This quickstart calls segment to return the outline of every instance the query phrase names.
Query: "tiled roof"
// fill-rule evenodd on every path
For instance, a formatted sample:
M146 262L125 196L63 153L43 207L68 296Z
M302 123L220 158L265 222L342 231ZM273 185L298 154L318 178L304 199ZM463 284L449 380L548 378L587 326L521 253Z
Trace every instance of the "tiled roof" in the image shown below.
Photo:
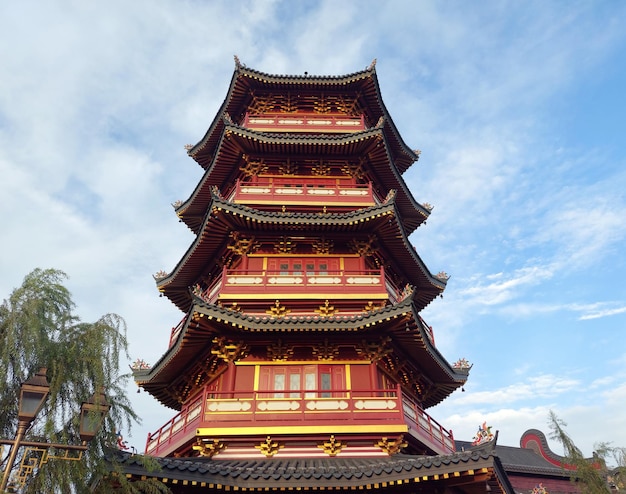
M280 459L276 458L253 460L218 460L198 458L157 458L162 471L150 473L146 471L138 457L122 452L121 459L125 473L135 476L154 476L168 484L176 484L182 481L198 483L198 487L209 485L219 488L237 487L252 490L276 489L299 490L304 487L311 487L314 481L317 490L342 488L371 489L386 486L386 490L396 487L401 488L407 485L438 480L445 484L447 478L452 484L461 477L465 483L477 473L491 473L487 481L493 493L503 492L512 493L512 489L500 466L498 458L491 450L473 450L450 455L428 456L399 455L377 458Z
M202 139L187 151L204 169L208 167L219 143L224 124L223 115L229 115L237 121L248 104L252 93L264 90L284 91L297 90L336 90L344 93L349 92L358 93L365 102L370 119L375 123L382 116L385 120L385 132L396 151L395 159L402 174L419 156L404 143L382 100L374 65L364 70L343 76L277 75L271 75L251 69L237 63L224 101L212 123Z
M207 262L220 258L218 250L224 248L223 244L230 231L255 232L279 234L288 230L292 234L299 231L311 232L312 225L318 233L331 232L348 233L353 235L376 232L378 241L387 251L392 261L411 268L404 272L408 283L415 285L418 290L422 309L445 289L445 280L432 275L409 241L403 228L397 211L396 196L392 195L386 203L349 212L328 214L266 211L225 201L212 192L212 198L208 207L212 214L207 214L197 237L171 273L157 281L157 287L185 313L191 307L191 300L188 290L197 280L197 273L207 269Z
M231 134L229 139L222 139L218 150L207 169L207 171L188 200L181 204L176 211L180 218L188 225L191 230L197 233L207 208L211 187L216 186L221 188L234 180L233 175L238 168L242 153L263 155L281 153L295 159L298 155L309 156L313 154L326 157L332 156L341 159L368 154L370 171L374 177L376 184L381 187L384 196L391 190L397 190L397 200L403 223L408 235L417 228L429 215L430 211L415 201L389 154L386 146L379 146L380 139L385 140L381 129L377 128L351 134L335 135L313 134L282 134L274 135L263 133L233 125L226 125L224 130Z
M508 473L515 473L545 475L569 478L570 473L562 468L554 465L547 461L540 455L531 449L526 448L497 445L495 450L502 463L503 466ZM471 447L471 443L457 440L455 443L457 448L467 448Z
M292 316L278 317L249 315L206 303L196 298L193 311L205 315L199 322L185 324L174 343L151 368L134 371L135 381L162 403L176 409L180 406L172 395L172 384L191 361L196 361L207 349L208 335L227 330L236 333L281 333L288 329L290 333L302 331L324 333L331 331L344 332L361 331L365 334L384 326L397 344L412 360L419 361L422 368L436 384L422 405L427 408L435 405L444 399L467 380L467 372L452 368L426 335L420 321L415 316L405 320L404 315L417 313L412 300L408 298L397 304L392 304L370 312L347 316L341 315L319 316Z

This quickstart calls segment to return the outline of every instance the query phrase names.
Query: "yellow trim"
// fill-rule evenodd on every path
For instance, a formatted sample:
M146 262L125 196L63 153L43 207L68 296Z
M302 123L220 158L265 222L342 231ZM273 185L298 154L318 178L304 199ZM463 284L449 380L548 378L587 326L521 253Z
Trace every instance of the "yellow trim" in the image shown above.
M299 201L294 199L292 200L282 200L280 204L303 206L325 206L346 207L373 206L377 203L371 200L365 200L358 202L342 202L338 201L330 202L323 201L322 197L326 198L326 196L320 196L320 201ZM247 204L258 205L276 205L277 201L275 200L257 200L249 198L241 198L233 201L233 203L247 205ZM285 197L281 197L280 199L285 199Z
M337 300L360 299L382 299L386 300L390 297L388 293L381 293L373 294L365 293L361 294L327 293L295 293L254 294L226 294L220 293L219 300L267 300L278 299L282 300L301 299ZM236 285L240 288L259 285ZM341 285L328 285L338 287ZM360 285L366 287L371 285ZM350 287L355 288L354 285ZM294 285L296 288L298 285Z
M239 361L235 362L235 365L254 365L260 367L260 366L277 365L285 366L296 365L312 365L323 364L327 365L330 364L345 365L349 364L356 365L368 365L372 362L369 360L358 361L348 360L307 360L303 361L293 360L280 362L270 361Z
M380 434L395 433L408 433L408 425L391 425L383 428L382 424L370 425L346 425L342 426L329 424L324 426L281 426L233 427L198 428L196 431L196 436L209 436L213 435L228 436L255 435L259 434L264 436L278 434L299 434L322 433L342 434L343 433L376 433Z
M291 254L287 253L278 255L277 254L263 253L250 253L247 257L264 257L267 259L278 259L286 257L302 257L325 258L338 258L357 257L361 257L357 254L349 254L347 253L338 255L338 254L333 255L331 254Z
M345 367L345 381L346 389L350 390L352 389L351 382L351 364L346 364Z
M257 362L255 365L254 375L253 390L254 391L256 392L259 391L260 375L260 366Z

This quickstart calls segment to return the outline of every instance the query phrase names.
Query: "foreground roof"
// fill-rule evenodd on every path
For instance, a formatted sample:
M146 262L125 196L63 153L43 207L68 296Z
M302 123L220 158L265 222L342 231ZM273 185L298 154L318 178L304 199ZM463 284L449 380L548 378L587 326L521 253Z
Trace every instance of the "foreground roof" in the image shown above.
M159 479L175 493L179 492L239 490L256 491L280 490L288 492L306 490L330 490L337 492L359 489L401 492L414 492L419 488L429 491L433 489L460 488L460 492L483 493L487 490L494 494L504 493L513 494L513 489L508 480L499 459L493 450L477 448L473 450L447 455L430 456L398 455L380 458L355 458L295 459L283 460L276 458L253 460L219 460L203 458L157 458L161 471L149 472L142 465L141 458L125 453L121 454L123 469L130 478L154 477Z

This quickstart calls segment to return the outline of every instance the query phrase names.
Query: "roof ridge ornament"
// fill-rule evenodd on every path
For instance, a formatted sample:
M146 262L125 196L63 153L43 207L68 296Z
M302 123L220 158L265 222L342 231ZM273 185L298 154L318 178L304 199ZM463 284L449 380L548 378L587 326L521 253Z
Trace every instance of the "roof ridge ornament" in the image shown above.
M376 62L377 64L377 60L378 59L374 58L368 67L367 70L375 70Z
M245 65L241 63L239 57L235 54L234 53L234 57L235 65L236 69L239 69L245 67Z

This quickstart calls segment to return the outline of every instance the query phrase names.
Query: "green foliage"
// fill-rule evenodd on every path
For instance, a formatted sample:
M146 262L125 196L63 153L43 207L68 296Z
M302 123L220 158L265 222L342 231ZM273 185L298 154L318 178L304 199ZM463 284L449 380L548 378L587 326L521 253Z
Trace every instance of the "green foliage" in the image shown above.
M74 313L75 306L70 293L63 283L67 277L62 271L37 269L25 277L22 286L14 290L0 307L0 437L13 439L17 426L17 407L20 385L42 367L46 367L50 391L45 407L33 423L27 434L26 440L80 445L78 418L81 403L87 401L97 390L102 389L111 408L99 433L91 443L79 462L51 458L65 455L63 450L49 450L50 459L30 477L22 492L27 493L56 492L88 492L87 485L92 478L107 478L111 468L119 470L119 466L105 460L105 454L116 442L116 430L128 430L138 419L125 392L125 386L129 376L120 373L120 358L128 357L125 321L117 314L106 314L93 323L82 322ZM18 456L18 466L23 452L35 456L42 454L23 448ZM7 460L6 447L4 456L0 457L0 466L3 471ZM121 491L139 492L133 487Z
M579 484L583 494L610 494L609 483L620 492L624 489L619 487L619 478L624 469L624 454L626 450L622 448L613 448L604 442L597 445L593 458L585 458L581 451L565 431L566 424L550 410L549 421L549 426L552 432L550 437L558 441L564 447L564 456L567 463L575 468L572 472L571 478ZM607 460L612 458L618 460L618 468L612 471L607 470Z

